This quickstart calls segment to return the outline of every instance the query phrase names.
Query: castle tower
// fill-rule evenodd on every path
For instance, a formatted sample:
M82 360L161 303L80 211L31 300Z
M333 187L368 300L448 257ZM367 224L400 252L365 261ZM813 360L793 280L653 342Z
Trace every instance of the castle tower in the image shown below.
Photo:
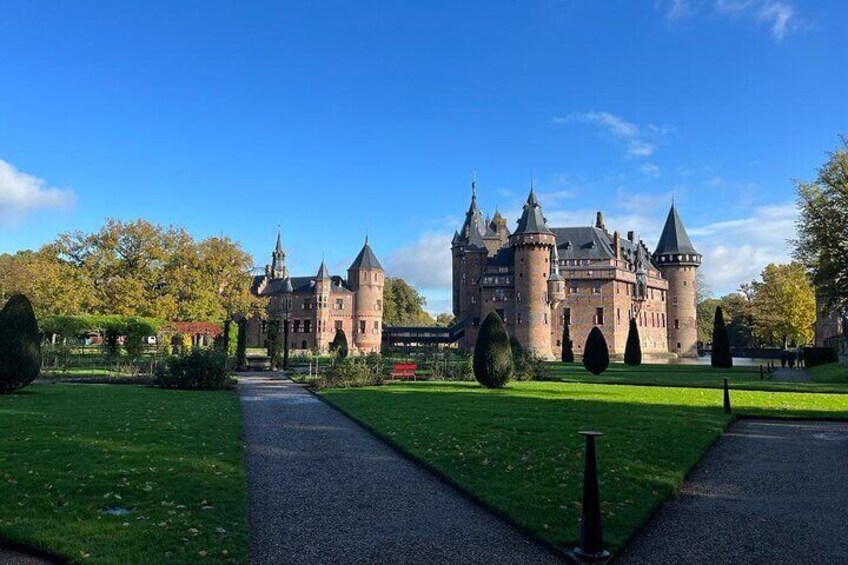
M284 279L288 277L288 271L285 262L286 255L281 242L281 231L278 229L275 247L271 255L272 259L271 263L266 266L266 277L273 279Z
M461 266L461 276L463 289L462 298L462 309L465 322L465 332L462 344L467 350L475 343L479 331L479 327L482 323L482 301L481 283L489 252L482 236L476 227L471 228L469 237L462 249Z
M315 347L322 353L328 352L330 342L334 336L335 330L331 328L329 323L330 313L330 294L332 283L331 277L323 259L316 276L314 289L315 299Z
M380 352L382 336L384 273L383 269L370 246L366 235L364 246L351 265L348 270L348 281L351 288L355 292L353 307L354 311L353 336L353 344L361 353Z
M466 318L465 305L468 300L468 293L466 289L466 282L463 278L463 268L466 244L468 244L470 235L475 231L482 237L485 233L484 219L477 205L476 184L476 174L471 184L472 194L471 202L465 216L465 220L459 232L455 232L452 242L452 266L453 288L452 299L454 316L458 319Z
M682 357L694 357L698 356L697 347L696 278L697 270L701 263L702 256L694 249L685 230L682 220L672 204L662 233L653 255L653 262L659 268L669 285L666 302L668 350Z
M515 316L513 333L525 349L532 350L541 357L551 360L551 312L548 296L548 280L551 275L550 259L552 248L556 246L555 236L547 225L531 184L530 192L521 217L518 221L516 230L510 237L511 246L515 249Z
M565 300L565 281L559 270L559 256L556 244L551 247L550 258L550 270L547 283L548 287L548 299L551 309L555 308L557 304Z

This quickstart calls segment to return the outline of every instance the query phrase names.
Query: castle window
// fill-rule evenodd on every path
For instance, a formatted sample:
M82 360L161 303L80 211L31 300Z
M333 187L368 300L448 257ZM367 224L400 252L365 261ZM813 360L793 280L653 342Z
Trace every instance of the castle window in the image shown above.
M343 329L343 321L341 320L336 320L335 323L335 330L338 331Z
M680 320L676 319L674 321L674 327L675 329L679 329L680 328L679 321Z
M672 306L678 306L678 298L676 295L672 300Z
M678 350L681 349L681 343L679 342L677 342L677 348Z
M593 284L592 293L597 294L601 293L601 288L602 284L601 281L594 281Z
M684 286L688 286L688 284L686 280L683 281Z
M374 321L373 324L373 328L372 333L376 334L379 332L380 328L380 322L378 321Z
M546 311L543 316L544 318L544 325L548 325L548 315Z
M307 341L305 340L303 340L301 344L301 349L306 350L307 348Z
M311 331L311 320L306 319L308 320L304 320L304 327L303 329L304 333L310 333Z
M471 298L471 302L472 304L476 304L477 300L475 295L472 295Z
M520 312L516 313L516 320L518 325L521 325L522 321L522 317Z
M300 327L301 321L297 319L295 319L293 323L293 330L292 328L293 333L299 333L300 331Z
M522 301L521 294L520 292L516 292L516 300L517 302L521 302Z
M342 298L337 298L335 301L335 309L338 310L344 310L344 299Z
M362 334L366 333L366 321L364 320L360 320L359 323L359 332Z
M661 313L661 315L662 327L665 328L666 326L666 320L665 313Z
M604 309L602 308L596 308L595 318L594 323L597 325L603 325L604 323Z
M474 317L473 320L473 325L474 327L478 327L480 324L480 318L478 317Z
M616 323L619 324L621 323L621 315L620 308L617 308L616 311Z

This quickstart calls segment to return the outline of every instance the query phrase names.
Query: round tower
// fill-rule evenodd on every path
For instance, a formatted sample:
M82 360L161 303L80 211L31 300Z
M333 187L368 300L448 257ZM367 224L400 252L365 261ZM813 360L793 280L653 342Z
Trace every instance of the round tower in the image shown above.
M473 349L482 320L482 305L481 280L484 273L487 261L488 253L485 243L478 229L474 226L471 230L468 240L464 247L461 265L462 291L462 309L465 322L465 331L462 343L463 348L469 352Z
M366 235L364 246L351 265L348 270L348 282L354 293L353 308L353 344L358 351L362 353L379 352L381 347L382 333L384 277L384 271L370 246Z
M547 226L541 209L532 187L515 232L510 237L510 242L514 250L514 262L515 316L513 333L524 348L546 359L552 359L551 344L551 312L548 294L548 283L551 272L550 260L552 249L556 244L555 236Z
M673 203L661 236L653 255L653 263L658 267L669 286L666 298L666 319L668 350L682 357L698 357L697 347L698 337L696 301L696 276L702 257L694 248L686 232L682 221Z
M322 353L326 353L329 349L329 345L334 336L334 331L329 326L329 319L330 313L329 308L332 280L328 270L323 259L316 276L314 289L315 299L315 326L313 329L315 337L315 348Z

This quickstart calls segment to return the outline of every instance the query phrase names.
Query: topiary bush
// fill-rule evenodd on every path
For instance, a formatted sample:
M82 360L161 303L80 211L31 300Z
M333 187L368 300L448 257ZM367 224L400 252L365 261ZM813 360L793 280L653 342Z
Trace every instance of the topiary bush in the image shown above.
M561 362L574 363L573 343L570 337L570 329L569 324L564 324L562 338Z
M20 293L11 297L0 312L0 394L8 394L32 382L39 374L41 366L41 337L32 306L28 298Z
M599 375L605 371L609 365L609 353L607 344L602 332L596 325L590 332L585 343L583 358L583 364L587 371L595 375Z
M159 387L194 390L219 390L227 388L233 384L226 366L226 355L214 349L203 349L197 348L186 355L170 357L166 362L157 366L154 371L155 384Z
M625 364L632 366L637 366L641 365L642 357L640 338L637 325L635 318L630 318L629 330L625 348L624 359Z
M733 364L728 335L723 316L723 312L721 306L717 306L715 312L711 358L711 365L715 368L731 368Z
M337 356L343 359L347 357L349 353L348 343L345 332L340 327L336 332L336 333L329 347L330 351L336 353Z
M488 388L502 388L512 378L514 371L514 365L510 341L501 318L494 312L490 312L480 328L474 350L473 363L474 375L478 382Z

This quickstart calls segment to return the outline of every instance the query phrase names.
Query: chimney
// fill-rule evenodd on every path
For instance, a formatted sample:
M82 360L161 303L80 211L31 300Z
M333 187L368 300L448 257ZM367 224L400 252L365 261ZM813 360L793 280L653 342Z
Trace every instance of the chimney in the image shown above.
M613 243L615 258L620 261L621 258L620 243L620 235L618 231L615 231L613 235Z
M634 241L635 236L635 232L633 231L628 231L627 234L627 239L632 242Z

